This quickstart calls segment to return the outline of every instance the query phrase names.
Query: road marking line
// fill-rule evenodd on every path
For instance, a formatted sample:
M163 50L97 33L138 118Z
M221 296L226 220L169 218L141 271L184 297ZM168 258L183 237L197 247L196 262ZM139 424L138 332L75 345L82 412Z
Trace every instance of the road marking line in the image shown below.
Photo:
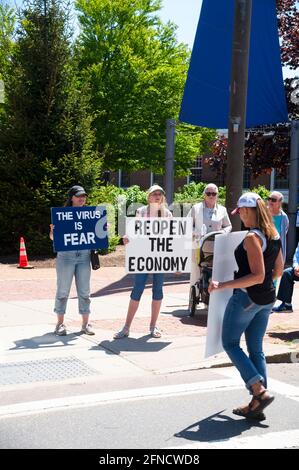
M289 384L269 377L268 382L268 387L271 391L275 392L295 401L299 401L299 387L294 385ZM245 385L239 375L239 373L236 368L229 368L225 369L221 369L221 374L226 376L237 381L235 382L237 383Z
M299 429L295 430L292 430L277 432L263 434L258 436L238 437L232 437L231 439L216 441L198 442L183 446L169 447L166 449L272 449L297 448L299 447Z
M170 397L203 393L207 393L234 390L241 388L234 379L225 379L223 380L216 380L186 384L180 384L174 385L125 390L75 396L59 398L48 400L43 400L13 404L0 407L0 418L4 418L49 411L61 408L83 407L104 404L111 404L116 402L141 400Z
M273 379L269 378L268 382L269 384L269 388L273 391L280 394L284 395L287 398L297 401L299 401L299 387L282 382L275 379Z

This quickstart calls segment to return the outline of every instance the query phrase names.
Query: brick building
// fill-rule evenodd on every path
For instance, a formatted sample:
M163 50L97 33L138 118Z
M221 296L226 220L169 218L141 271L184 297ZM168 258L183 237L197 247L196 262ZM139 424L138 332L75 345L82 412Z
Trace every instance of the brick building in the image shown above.
M126 188L133 185L137 185L145 190L154 183L164 186L164 179L163 175L158 175L153 173L149 170L142 170L130 173L120 170L117 172L112 172L110 175L110 183L120 187ZM204 181L216 184L218 186L225 186L224 175L218 177L215 172L205 164L203 166L203 159L199 156L195 162L194 166L190 169L191 173L189 176L185 177L176 178L174 184L174 189L175 191L180 187L193 181L198 182ZM288 199L288 178L278 178L273 170L271 175L262 175L257 178L253 178L248 170L245 169L243 184L244 189L249 189L259 185L263 185L269 189L281 191L285 197L285 203Z

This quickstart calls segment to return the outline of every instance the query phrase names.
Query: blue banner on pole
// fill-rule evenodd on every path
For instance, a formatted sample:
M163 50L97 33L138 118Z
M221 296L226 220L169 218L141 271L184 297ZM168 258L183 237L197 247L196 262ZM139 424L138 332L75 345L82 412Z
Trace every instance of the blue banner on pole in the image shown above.
M229 104L229 92L231 75L233 27L234 17L234 0L203 0L202 8L194 44L179 117L181 121L195 125L221 129L228 128ZM276 0L252 0L252 12L247 103L246 124L247 128L268 124L288 122L287 107L282 72L276 12Z
M72 251L79 250L102 249L108 249L107 222L107 215L105 206L95 206L73 207L68 207L51 208L51 219L54 226L53 235L53 241L54 251Z

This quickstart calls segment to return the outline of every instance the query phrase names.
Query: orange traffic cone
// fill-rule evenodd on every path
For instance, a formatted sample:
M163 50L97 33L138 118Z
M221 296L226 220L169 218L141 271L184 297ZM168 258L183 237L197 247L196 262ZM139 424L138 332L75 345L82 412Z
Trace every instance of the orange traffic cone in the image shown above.
M19 260L19 264L18 268L27 269L33 269L34 267L28 264L27 254L26 251L24 239L22 236L20 239L20 247Z

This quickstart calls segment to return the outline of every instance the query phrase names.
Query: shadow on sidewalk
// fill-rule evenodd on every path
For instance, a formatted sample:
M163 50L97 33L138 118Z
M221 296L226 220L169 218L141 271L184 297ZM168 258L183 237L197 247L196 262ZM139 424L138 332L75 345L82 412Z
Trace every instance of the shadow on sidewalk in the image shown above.
M110 284L91 294L91 297L105 296L117 293L129 292L132 288L134 283L134 274L127 274L119 280ZM166 274L165 277L164 286L175 285L180 285L189 283L189 274L183 274L179 276L173 274ZM151 289L152 287L151 279L151 275L149 275L146 285L145 289Z
M251 421L244 419L234 419L222 413L226 410L223 410L187 427L173 436L194 441L209 442L226 440L236 436L240 436L244 432L254 427L265 429L270 427L257 421Z
M206 327L207 325L207 315L203 315L197 314L195 316L191 317L186 309L182 310L183 309L177 309L179 310L174 310L170 312L161 311L161 315L163 316L170 315L177 318L180 318L180 322L185 325L194 325Z
M267 333L267 336L271 338L276 338L281 340L285 342L290 342L294 341L298 342L299 338L299 330L295 331L283 332L271 332L271 331Z
M35 336L30 338L26 338L15 341L15 347L9 349L9 350L32 349L55 347L73 346L75 344L69 344L73 341L78 339L78 334L72 333L65 336L58 336L51 333L47 333L41 336Z
M150 335L146 335L139 338L126 338L109 341L107 340L102 341L97 347L93 347L92 349L98 349L98 347L104 348L107 354L115 354L119 355L122 352L157 352L165 348L171 344L171 342L162 341L160 340L149 341L147 340L152 339Z

